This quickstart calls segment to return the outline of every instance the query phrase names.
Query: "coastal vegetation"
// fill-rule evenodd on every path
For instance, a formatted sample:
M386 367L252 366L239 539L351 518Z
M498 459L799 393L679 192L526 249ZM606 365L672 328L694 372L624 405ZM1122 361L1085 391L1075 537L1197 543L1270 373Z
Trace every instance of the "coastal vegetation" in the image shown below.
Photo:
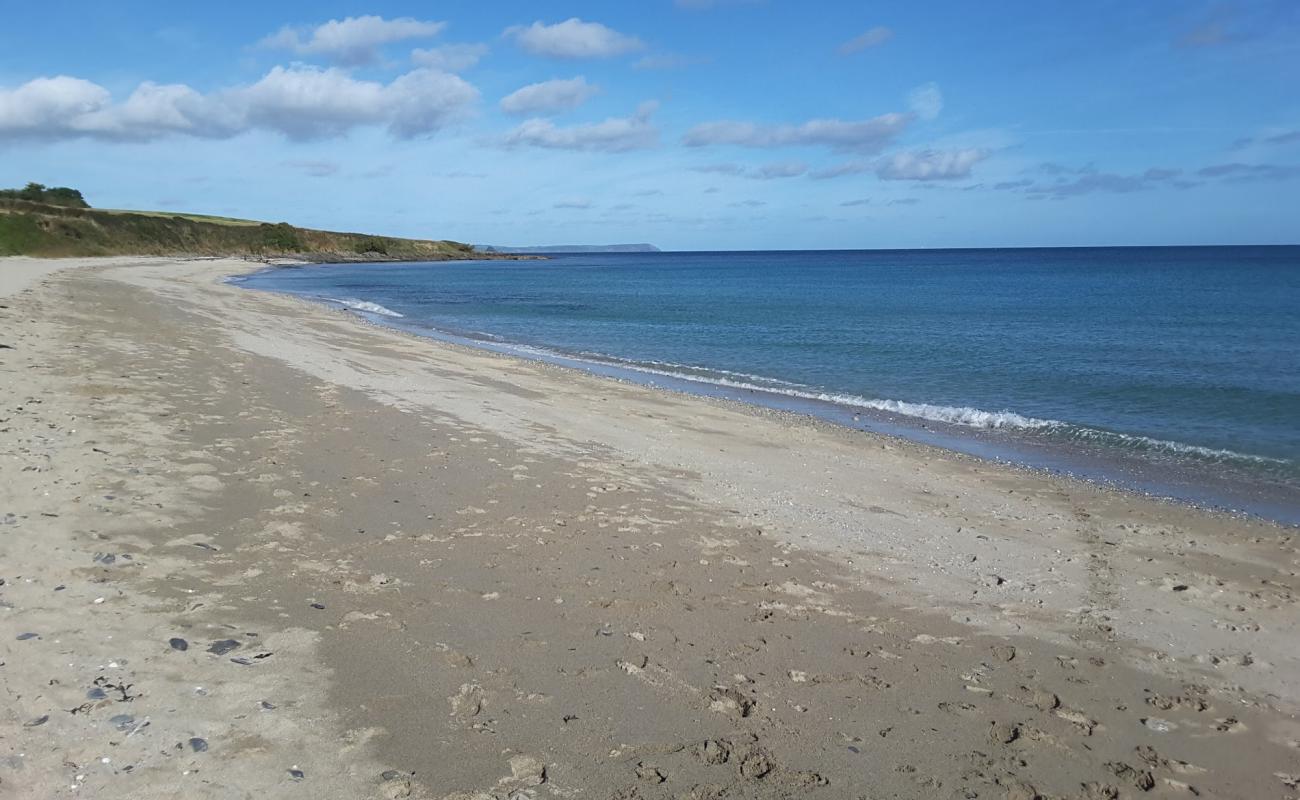
M445 240L420 240L301 228L285 222L272 223L197 214L91 208L79 191L65 187L47 187L32 182L22 189L0 190L0 255L24 255L47 257L130 255L180 255L268 257L295 257L318 261L441 260L492 257L476 251L471 245Z

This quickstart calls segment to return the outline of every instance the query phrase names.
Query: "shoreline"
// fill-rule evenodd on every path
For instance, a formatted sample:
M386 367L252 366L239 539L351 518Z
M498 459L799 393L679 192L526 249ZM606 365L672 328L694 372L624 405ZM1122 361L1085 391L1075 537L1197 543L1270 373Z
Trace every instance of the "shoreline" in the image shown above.
M1041 441L1014 431L988 430L856 405L831 398L795 395L759 386L733 385L642 369L634 365L616 363L616 357L600 358L568 354L548 347L496 339L479 338L421 323L409 323L326 299L278 289L245 285L248 278L279 267L232 275L230 283L250 290L278 294L343 312L373 325L434 341L579 371L585 374L694 397L706 397L828 422L841 428L904 440L975 458L987 464L1028 470L1191 508L1293 527L1300 526L1300 508L1290 487L1256 476L1239 474L1239 467L1226 472L1219 464L1191 462L1179 465L1156 463L1142 455L1108 450L1103 447ZM1270 460L1262 457L1234 454L1237 458ZM1196 449L1173 441L1167 444Z
M221 284L238 261L79 260L0 304L8 349L0 351L0 454L7 481L0 491L1 681L16 705L0 719L0 791L35 797L338 796L441 798L964 796L995 797L1286 796L1300 739L1297 543L1290 528L1197 510L754 407L662 391L408 335L299 299ZM128 686L132 699L86 697L101 686Z

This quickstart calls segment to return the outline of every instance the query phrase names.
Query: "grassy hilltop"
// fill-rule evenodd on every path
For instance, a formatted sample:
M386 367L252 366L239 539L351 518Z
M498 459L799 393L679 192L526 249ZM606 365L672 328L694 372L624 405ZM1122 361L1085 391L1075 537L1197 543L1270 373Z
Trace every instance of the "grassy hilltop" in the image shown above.
M77 189L29 184L24 189L0 190L0 254L50 257L126 255L195 255L265 257L297 257L315 261L443 260L493 257L474 251L473 246L451 241L418 240L306 229L283 223L271 223L196 214L92 209Z

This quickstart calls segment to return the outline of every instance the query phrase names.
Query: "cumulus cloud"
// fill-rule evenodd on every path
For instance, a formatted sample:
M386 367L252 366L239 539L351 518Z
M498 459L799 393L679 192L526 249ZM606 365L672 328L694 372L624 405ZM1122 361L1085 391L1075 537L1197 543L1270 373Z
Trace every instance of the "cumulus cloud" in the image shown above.
M645 102L634 116L619 118L610 118L598 123L561 127L545 119L529 119L508 134L501 142L508 147L528 146L543 148L598 152L620 152L655 147L659 140L659 132L651 120L658 104Z
M503 98L500 102L500 108L507 113L516 114L550 114L574 109L584 103L599 91L598 87L588 84L582 75L569 79L557 79L528 85L521 88Z
M124 102L114 104L110 91L89 81L71 77L39 78L11 90L0 89L0 139L39 139L95 138L108 140L145 141L172 135L225 138L250 130L273 130L295 139L313 139L340 135L358 126L385 126L398 137L412 137L436 131L464 113L478 100L478 90L457 76L422 68L403 74L387 84L356 79L340 69L298 66L274 68L255 83L204 95L184 85L140 84Z
M458 72L472 68L486 55L489 49L487 45L478 43L458 43L423 49L415 49L410 56L415 64L429 68L449 72Z
M575 17L549 26L538 20L529 26L513 26L505 30L504 35L514 39L519 46L531 54L560 58L599 58L617 56L643 49L645 45L635 37L623 34L599 23L587 22Z
M841 54L847 55L883 45L893 37L893 30L883 26L876 26L841 45L839 49Z
M255 84L231 93L232 101L244 108L248 125L280 131L291 138L306 139L335 136L361 125L385 124L395 136L408 138L435 131L454 119L479 98L477 90L458 76L433 70L418 69L399 76L389 84L354 79L344 71L297 66L292 68L277 67Z
M878 161L875 171L882 180L916 180L920 181L961 179L969 177L972 167L989 156L989 151L977 148L948 151L925 150L897 153Z
M329 21L315 27L286 26L276 33L262 40L262 46L289 50L301 56L319 56L347 65L358 65L372 63L378 59L379 48L395 42L434 37L446 27L445 22L423 21L407 17L388 20L379 16L368 15Z
M932 120L938 117L944 107L944 98L937 84L932 82L918 87L909 94L908 101L909 108L922 120Z
M686 133L682 142L688 146L731 145L755 148L768 148L788 146L823 146L842 151L877 152L882 149L903 131L914 118L913 114L892 113L861 121L845 121L834 119L816 119L797 125L762 125L754 123L731 121L708 122L697 126Z
M83 137L122 140L144 140L175 133L217 137L230 135L238 126L236 115L220 102L208 99L186 86L143 83L121 104L114 105L110 91L92 82L67 76L38 78L11 90L0 89L0 138L61 139Z

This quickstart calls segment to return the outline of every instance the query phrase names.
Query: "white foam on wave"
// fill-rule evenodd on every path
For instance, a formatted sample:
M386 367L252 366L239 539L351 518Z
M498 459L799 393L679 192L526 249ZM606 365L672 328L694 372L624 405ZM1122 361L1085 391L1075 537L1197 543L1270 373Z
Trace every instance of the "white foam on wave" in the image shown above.
M1133 450L1163 452L1215 461L1233 461L1266 464L1290 464L1288 460L1086 427L1057 420L1029 417L1010 410L989 411L971 407L942 405L863 397L855 395L819 391L788 382L757 376L750 376L768 385L720 376L681 371L616 359L607 359L614 364L633 371L735 389L767 393L877 411L917 419L977 429L1029 431L1057 434L1069 439L1086 441ZM553 356L558 354L543 349L527 347L521 350ZM744 373L725 373L740 376ZM715 374L722 371L706 370Z
M403 318L404 315L373 302L350 299L325 298L328 302L341 305L351 310L393 318Z

